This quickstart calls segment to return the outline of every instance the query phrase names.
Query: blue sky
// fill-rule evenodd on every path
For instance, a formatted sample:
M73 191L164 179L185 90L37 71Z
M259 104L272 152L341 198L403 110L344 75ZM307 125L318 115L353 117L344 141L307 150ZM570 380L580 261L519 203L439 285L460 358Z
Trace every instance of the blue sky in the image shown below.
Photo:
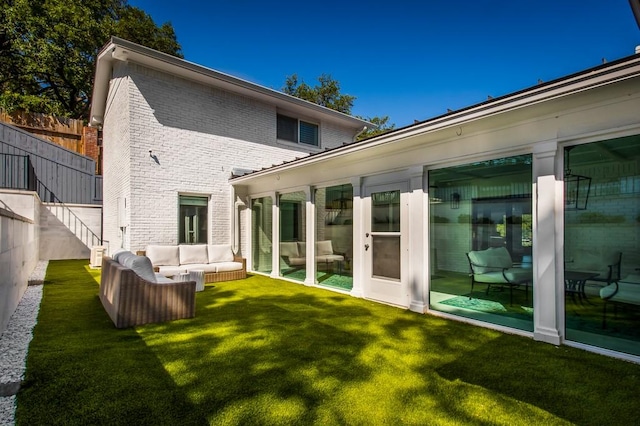
M425 0L369 1L327 0L323 2L230 0L226 1L164 0L129 0L129 4L148 12L158 25L169 21L173 25L186 60L233 75L270 88L281 89L287 76L295 73L308 84L315 85L317 77L325 72L341 83L342 92L356 97L352 114L367 117L388 115L392 123L399 127L484 101L489 96L496 97L533 86L540 80L548 81L632 54L640 41L640 31L634 19L628 0Z

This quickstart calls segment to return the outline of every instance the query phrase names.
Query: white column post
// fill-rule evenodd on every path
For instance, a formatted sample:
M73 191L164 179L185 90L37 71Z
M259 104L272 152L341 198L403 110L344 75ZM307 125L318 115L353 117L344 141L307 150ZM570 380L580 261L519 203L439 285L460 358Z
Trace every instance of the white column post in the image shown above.
M304 189L306 197L305 203L306 215L306 231L305 235L306 243L306 270L305 285L314 285L316 282L315 242L316 234L316 212L315 205L314 188L309 186Z
M350 294L355 297L363 298L363 281L364 277L363 272L365 254L363 249L364 243L364 221L372 219L364 217L362 195L362 181L360 177L355 177L350 180L353 188L353 232L352 265L351 265L353 277L352 281L353 285Z
M272 204L272 266L271 277L276 278L280 276L280 227L280 220L279 197L277 192L274 192L269 195L272 199L273 203Z
M409 309L414 312L425 313L427 305L427 266L428 262L425 256L423 239L426 237L424 230L425 218L423 182L424 167L416 167L409 170L410 185L409 210L408 214L409 222L409 233L407 234L409 251L408 255L409 259L409 279L408 284L410 295L410 304Z
M556 182L555 173L555 160L557 152L557 141L552 141L536 145L533 154L534 198L533 244L534 302L534 340L542 341L556 345L560 344L560 323L557 318L561 308L562 298L558 296L558 286L557 282L558 270L561 266L556 262L558 247L556 236L556 228L557 216L561 215L562 209L558 207L558 202L562 197L561 182Z

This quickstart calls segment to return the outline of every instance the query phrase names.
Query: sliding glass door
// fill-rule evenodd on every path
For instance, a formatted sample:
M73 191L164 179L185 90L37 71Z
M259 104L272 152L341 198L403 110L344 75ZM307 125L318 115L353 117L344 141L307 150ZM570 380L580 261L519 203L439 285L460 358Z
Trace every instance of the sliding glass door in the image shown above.
M535 287L532 270L532 155L513 156L429 171L429 223L431 248L429 259L432 273L430 279L430 307L435 310L528 331L533 331L533 294Z

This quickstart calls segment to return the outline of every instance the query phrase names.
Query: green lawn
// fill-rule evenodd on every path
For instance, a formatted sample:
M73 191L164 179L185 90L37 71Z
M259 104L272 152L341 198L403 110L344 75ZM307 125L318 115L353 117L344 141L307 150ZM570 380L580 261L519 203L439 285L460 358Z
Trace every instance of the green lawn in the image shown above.
M258 276L239 281L218 283L197 294L196 318L117 331L97 299L99 272L88 270L87 261L51 261L45 282L43 301L28 356L25 382L18 396L17 425L206 425L347 424L351 425L438 424L511 425L524 424L638 425L640 409L640 366L567 347L559 347L427 315L423 315L323 290Z

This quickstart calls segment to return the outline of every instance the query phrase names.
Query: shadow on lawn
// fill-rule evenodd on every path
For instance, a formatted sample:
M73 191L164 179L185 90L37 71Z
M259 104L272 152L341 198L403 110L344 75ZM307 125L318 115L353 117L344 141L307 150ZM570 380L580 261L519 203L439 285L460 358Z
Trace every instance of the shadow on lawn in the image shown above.
M94 278L85 268L87 260L50 262L44 286L43 300L28 355L25 381L18 395L16 418L19 425L54 424L165 424L172 419L177 424L207 424L183 393L177 392L173 381L157 358L133 329L116 330L97 297L98 287Z
M478 414L475 409L457 402L475 391L453 384L434 373L436 368L484 345L499 336L497 332L448 321L342 295L330 295L326 291L289 283L253 277L241 282L220 283L198 294L196 318L188 321L143 326L137 330L169 371L179 387L211 423L250 424L390 424L409 423L428 424L439 418L458 424L477 424ZM500 410L503 416L525 415L528 421L545 421L553 417L531 407L520 407L516 414L509 411L518 402L500 396L491 402L504 407Z
M199 294L195 318L187 324L167 323L147 326L139 329L141 335L165 365L169 365L175 381L211 422L230 422L234 424L253 424L257 421L272 423L290 422L313 423L323 419L331 423L346 423L339 410L333 410L326 403L337 394L345 383L366 382L371 374L371 368L352 360L364 351L373 335L350 328L349 321L370 314L369 310L345 302L345 297L317 297L306 288L293 284L283 284L284 293L266 291L256 297L242 291L239 286L251 286L256 282L250 278L242 283L218 283L216 287Z
M28 360L27 383L17 399L19 424L394 424L406 423L421 424L447 423L452 424L505 423L559 423L564 419L581 423L616 424L616 412L625 414L620 419L637 419L637 402L628 399L637 389L639 367L570 348L557 348L528 339L427 315L422 315L372 302L301 285L254 276L245 280L218 283L197 294L196 318L121 330L115 329L97 298L98 286L84 267L84 263L54 262L49 267L42 308Z
M637 391L640 384L640 366L566 347L557 347L510 335L501 335L499 338L465 353L436 371L449 380L458 380L491 390L538 407L573 423L598 425L607 424L627 424L640 410L640 401L637 397ZM513 345L513 339L519 339L520 343Z

